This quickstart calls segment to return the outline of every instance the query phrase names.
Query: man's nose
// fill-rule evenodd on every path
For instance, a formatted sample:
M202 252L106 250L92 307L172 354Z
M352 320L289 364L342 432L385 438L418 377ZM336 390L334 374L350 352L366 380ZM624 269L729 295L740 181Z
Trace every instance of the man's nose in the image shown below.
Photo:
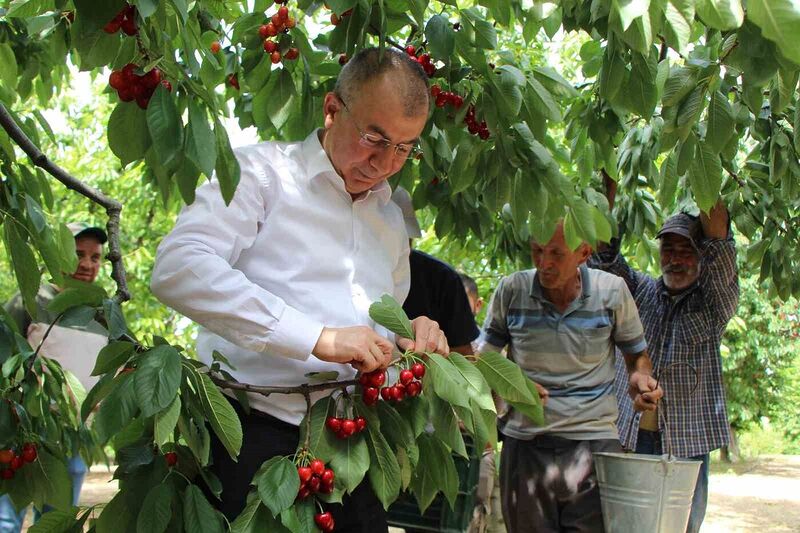
M372 166L382 174L389 172L393 165L395 160L394 151L394 147L387 147L389 148L378 149L373 155L370 160Z

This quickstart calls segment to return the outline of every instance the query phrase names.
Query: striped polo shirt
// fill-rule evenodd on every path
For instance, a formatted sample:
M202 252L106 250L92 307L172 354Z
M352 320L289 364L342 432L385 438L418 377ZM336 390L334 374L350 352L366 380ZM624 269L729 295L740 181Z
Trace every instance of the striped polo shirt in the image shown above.
M547 389L551 395L544 410L546 426L535 428L526 417L513 409L500 423L500 431L509 437L526 440L544 434L575 440L618 439L616 426L617 408L614 392L615 366L615 347L628 354L636 354L646 349L642 326L634 300L622 278L584 266L580 267L582 291L562 314L544 295L535 270L517 272L502 279L493 296L486 317L480 343L480 351L501 350L508 346L508 356L517 363L530 378Z

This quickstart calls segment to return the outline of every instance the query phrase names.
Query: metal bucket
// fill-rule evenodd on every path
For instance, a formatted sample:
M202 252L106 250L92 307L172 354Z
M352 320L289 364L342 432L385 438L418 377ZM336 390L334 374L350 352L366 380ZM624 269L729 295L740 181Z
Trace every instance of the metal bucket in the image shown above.
M640 454L595 452L594 459L600 492L604 525L607 533L684 533L688 522L693 496L701 461L678 459L667 455L657 456Z

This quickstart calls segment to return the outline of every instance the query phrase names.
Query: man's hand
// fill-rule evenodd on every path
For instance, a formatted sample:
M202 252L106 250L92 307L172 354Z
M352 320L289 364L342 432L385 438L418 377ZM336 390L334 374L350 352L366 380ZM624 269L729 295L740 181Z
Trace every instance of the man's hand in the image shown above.
M412 329L415 335L415 340L399 337L397 339L397 345L403 350L411 350L419 353L430 352L434 352L444 356L448 356L450 351L446 337L439 327L438 323L426 317L422 316L412 320Z
M643 372L637 371L630 374L629 387L629 394L634 403L634 410L638 412L641 411L651 411L655 410L659 399L663 396L663 391L660 386L657 386L657 381L650 375Z
M352 365L356 369L364 373L387 367L392 357L393 346L390 341L382 337L370 328L365 326L355 326L351 327L335 328L324 327L312 352L314 356L323 361Z
M541 385L538 383L534 382L534 384L537 390L541 400L543 406L546 405L549 398L549 391Z

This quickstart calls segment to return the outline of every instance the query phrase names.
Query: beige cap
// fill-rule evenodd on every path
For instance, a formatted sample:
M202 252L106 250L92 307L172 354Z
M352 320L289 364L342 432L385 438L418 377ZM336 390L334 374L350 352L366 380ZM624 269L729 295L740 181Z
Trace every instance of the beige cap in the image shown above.
M417 238L421 237L421 230L414 211L411 197L407 190L398 186L393 193L391 198L394 203L400 207L403 214L405 225L409 238Z

